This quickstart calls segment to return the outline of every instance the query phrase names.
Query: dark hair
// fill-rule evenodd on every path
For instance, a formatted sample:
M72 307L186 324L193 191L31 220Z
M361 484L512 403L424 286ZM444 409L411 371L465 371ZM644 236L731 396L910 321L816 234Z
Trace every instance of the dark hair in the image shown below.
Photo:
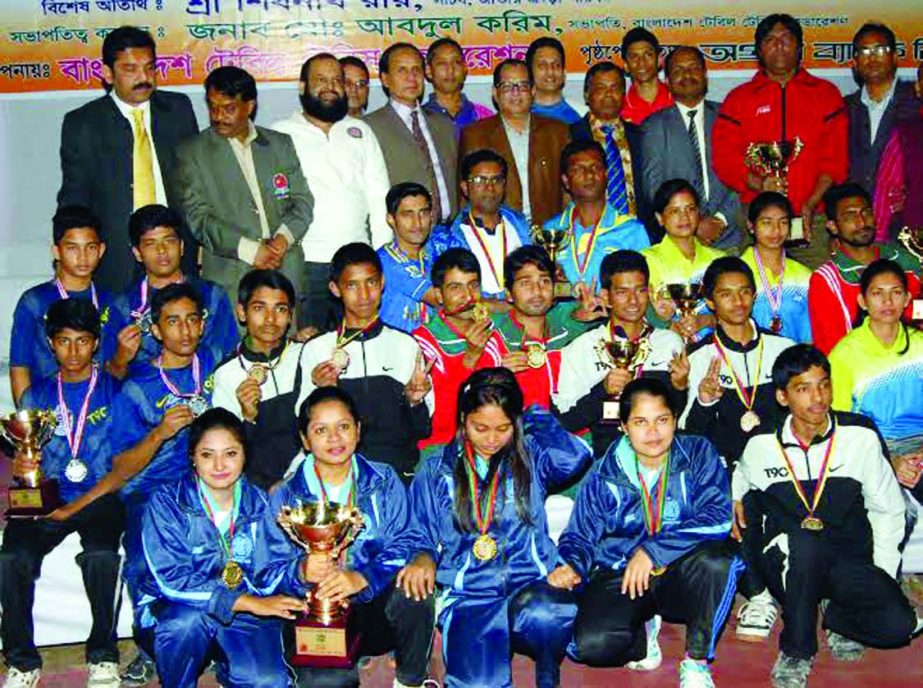
M155 291L151 299L151 315L153 323L158 323L163 308L170 303L183 299L188 299L194 302L197 311L201 314L204 308L202 298L198 289L188 282L170 284L159 290Z
M394 216L397 212L401 203L405 198L422 196L426 198L427 202L432 206L432 196L428 189L423 185L416 182L401 182L391 187L386 196L386 209L388 214Z
M366 80L370 78L370 73L368 67L363 60L353 55L349 55L339 58L339 62L344 69L348 66L352 66L362 69L366 76Z
M93 229L102 242L100 219L90 210L84 206L71 205L59 207L52 219L53 241L56 246L70 229L87 228Z
M207 410L193 420L189 427L188 442L188 452L191 459L194 455L197 448L206 433L215 429L224 429L231 433L234 437L244 448L246 459L246 442L243 422L235 415L225 408L215 407Z
M461 180L467 180L475 166L486 162L497 163L501 168L501 174L506 179L508 172L508 163L501 155L492 149L478 149L466 155L462 161L461 168Z
M639 272L643 274L645 281L649 281L650 271L646 260L642 254L633 250L622 249L606 255L601 262L600 271L600 287L607 290L611 285L612 278L617 274L632 272Z
M458 528L464 532L473 532L477 529L473 519L465 452L466 441L465 420L469 414L487 405L498 405L513 424L513 434L510 443L491 458L486 481L490 482L495 472L508 469L512 476L516 510L521 520L530 525L531 517L529 511L531 476L530 462L524 446L523 415L523 393L513 373L506 368L486 368L475 371L459 388L457 410L457 429L456 442L458 454L454 467L454 499L455 505L454 520ZM506 482L501 474L501 491L497 497L497 503L501 505L505 501L502 494Z
M806 372L811 368L816 366L821 368L829 377L831 370L829 360L821 351L812 345L800 343L786 348L777 356L772 369L772 379L775 389L784 391L791 379Z
M148 232L159 227L168 227L174 229L180 239L179 229L182 223L182 219L178 212L165 206L157 204L150 204L137 209L130 215L128 229L131 246L138 248L144 235Z
M601 158L604 164L606 160L604 148L599 142L594 139L585 139L581 140L572 140L567 143L561 151L559 164L561 172L566 172L570 162L570 159L580 153L592 151L596 152Z
M101 329L100 314L91 301L85 299L69 298L58 300L51 304L46 312L44 323L45 334L50 339L57 335L62 329L70 329L82 332L89 332L96 340L100 338Z
M103 41L102 50L102 60L104 65L112 69L119 53L130 48L150 49L156 60L156 45L154 39L148 31L134 26L122 26L107 34Z
M619 418L622 423L627 423L636 397L640 395L646 395L662 399L665 405L675 417L677 413L670 389L664 381L658 378L648 377L639 377L629 382L623 389L619 398Z
M898 278L905 292L909 290L909 282L905 270L895 261L888 259L876 259L865 268L860 277L860 292L865 297L874 278L883 274L891 274ZM901 325L905 339L905 346L899 351L897 355L905 355L909 349L910 341L907 325L902 320ZM865 319L867 311L860 309L856 323L857 327Z
M315 61L324 60L332 60L337 62L342 68L342 63L333 54L326 52L322 52L311 56L304 62L300 70L299 81L304 82L306 85L309 80L310 70Z
M534 61L536 53L543 48L552 48L558 53L561 59L562 67L566 66L566 57L564 48L561 42L556 38L549 36L542 36L532 41L527 50L525 57L525 61L531 71L534 67Z
M797 19L786 13L774 13L763 18L756 27L754 38L754 44L757 55L759 54L761 45L766 37L777 24L781 24L796 37L799 53L803 47L803 31L801 26Z
M703 70L707 68L705 55L699 47L691 45L680 45L671 50L665 58L664 69L665 74L669 75L669 71L673 61L678 53L685 52L692 52Z
M790 202L786 196L778 192L772 191L763 191L756 196L750 204L748 211L748 221L755 225L761 214L768 208L774 207L783 210L787 215L790 222L794 215L793 209Z
M336 386L316 387L300 405L298 416L298 428L300 433L306 434L311 412L317 406L323 403L334 401L342 403L347 409L357 424L362 420L354 399L351 394L344 389Z
M470 250L459 247L454 247L446 250L437 257L433 263L431 270L431 282L437 288L441 288L444 284L445 276L450 269L457 269L468 274L476 274L480 281L481 275L480 263L477 258Z
M722 256L713 260L707 268L702 279L702 288L703 294L707 299L711 300L719 278L723 275L728 274L743 274L748 280L752 288L755 290L755 281L753 273L750 267L740 258L736 256Z
M242 100L246 102L257 100L257 88L256 83L252 75L242 68L231 65L217 67L208 74L204 83L205 91L214 91L230 98L241 96Z
M257 288L266 288L285 292L290 307L294 307L296 303L295 298L295 290L293 284L285 274L278 270L260 269L253 269L246 273L239 282L237 293L237 303L246 309Z
M428 48L425 59L427 65L431 65L437 51L441 48L446 46L450 46L459 53L464 60L464 52L461 45L454 39L450 37L443 36L434 41Z
M506 289L511 291L514 283L516 273L527 265L533 265L543 272L547 273L553 281L555 274L555 266L545 249L537 245L524 245L513 250L504 260L504 279Z
M879 34L885 37L886 41L892 52L896 57L897 45L896 36L892 30L882 23L870 22L866 22L856 32L852 40L853 51L854 57L858 52L858 47L859 41L867 35L872 34Z
M642 27L635 27L627 32L623 38L621 45L621 51L622 59L625 61L629 47L636 42L647 42L653 47L655 52L659 57L660 47L660 43L654 34L650 31Z
M614 72L619 74L621 78L624 90L625 83L627 79L625 70L617 65L610 61L604 61L593 64L585 74L583 88L584 96L588 95L593 79L600 74Z
M694 199L698 207L701 202L699 193L689 181L677 178L664 181L657 190L654 195L652 203L652 209L658 213L662 213L675 195L682 192L690 194Z
M528 63L523 60L514 58L508 58L496 65L493 71L493 85L495 88L499 88L502 72L505 68L515 66L524 67L527 71L529 84L534 83L532 70Z
M389 73L390 63L392 56L398 51L404 49L409 49L416 53L420 58L421 63L423 63L423 58L418 48L414 45L408 42L398 42L390 45L380 54L378 66L379 70L379 75Z
M337 250L331 260L329 276L330 281L336 283L343 272L348 266L363 264L371 264L380 275L383 271L380 258L375 250L365 243L359 242L353 242L344 245Z
M860 184L853 182L847 182L842 184L830 186L823 196L824 211L828 220L835 221L839 203L844 200L850 198L863 198L870 206L872 203L871 194Z

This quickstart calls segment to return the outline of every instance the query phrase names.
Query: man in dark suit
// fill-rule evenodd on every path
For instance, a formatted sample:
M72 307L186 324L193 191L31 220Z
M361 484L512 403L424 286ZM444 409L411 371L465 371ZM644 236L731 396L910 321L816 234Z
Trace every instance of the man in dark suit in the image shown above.
M524 214L532 224L541 224L560 212L564 204L564 191L561 180L560 153L570 137L568 127L563 122L531 113L534 91L532 76L524 60L509 59L502 62L493 70L493 97L498 106L499 114L472 124L463 129L459 146L459 157L462 161L468 154L481 149L492 149L506 160L508 168L506 188L506 205Z
M705 100L708 85L704 55L697 47L679 46L666 57L665 66L668 86L675 104L649 115L642 126L642 191L650 203L661 184L670 179L680 178L689 181L698 192L701 199L699 224L696 233L697 238L707 245L727 250L740 244L741 234L738 218L740 207L738 195L720 181L711 166L711 135L718 111L718 104Z
M454 123L447 115L428 112L420 106L425 82L423 57L415 46L408 43L394 43L381 54L379 62L379 73L383 88L390 100L386 105L366 116L365 120L375 133L383 153L390 183L417 182L428 188L432 196L434 221L440 222L452 217L457 207L457 147Z
M87 206L101 219L102 227L101 238L107 243L107 250L94 277L96 284L118 292L129 284L135 270L128 234L128 219L136 208L155 203L169 205L170 200L165 183L174 166L176 148L181 139L196 135L198 127L190 101L186 95L157 90L156 49L150 33L126 25L108 34L102 48L103 78L108 93L68 113L64 119L61 137L62 186L58 194L58 207L73 205ZM186 231L184 238L187 249L184 270L191 274L195 265L195 244Z

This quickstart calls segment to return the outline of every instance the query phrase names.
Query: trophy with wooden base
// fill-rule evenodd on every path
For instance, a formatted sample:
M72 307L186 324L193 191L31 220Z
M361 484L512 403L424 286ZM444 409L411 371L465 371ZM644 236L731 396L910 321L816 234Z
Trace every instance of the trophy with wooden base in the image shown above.
M15 447L17 453L32 461L39 458L40 450L52 437L58 421L53 411L27 409L5 415L0 420L0 434ZM16 484L9 487L9 507L7 518L33 518L45 516L62 505L57 480L44 479L40 466L23 477L15 479Z
M334 603L309 593L309 611L295 621L295 651L289 663L298 666L325 668L351 668L356 662L361 636L349 622L350 612L348 601ZM309 554L325 553L336 562L365 525L358 509L331 502L310 502L293 506L284 506L277 518L281 528Z
M556 273L554 277L554 298L559 299L573 299L573 287L564 275L563 271L557 263L557 256L569 236L568 231L547 229L537 224L531 226L530 232L534 242L546 251L555 267Z
M604 352L607 358L606 364L615 368L627 370L634 374L646 358L649 352L649 341L645 336L640 339L633 341L626 338L615 338L605 341L600 341L597 347L597 352ZM603 409L601 422L605 424L619 423L619 395L613 395L603 401Z
M787 140L751 143L748 147L745 156L746 166L762 177L771 177L777 179L787 178L789 167L799 156L804 146L803 141L797 136L792 140ZM789 241L795 243L804 243L804 229L801 217L794 217L791 223Z

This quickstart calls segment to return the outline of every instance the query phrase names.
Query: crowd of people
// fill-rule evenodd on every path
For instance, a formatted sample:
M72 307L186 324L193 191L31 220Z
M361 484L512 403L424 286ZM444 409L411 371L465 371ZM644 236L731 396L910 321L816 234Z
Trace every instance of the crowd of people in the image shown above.
M392 652L396 686L429 686L434 629L440 632L446 687L510 687L515 653L533 658L537 687L559 687L562 660L653 673L663 661L658 638L664 620L686 626L678 683L683 688L711 688L719 642L736 602L736 639L766 642L782 612L778 658L765 672L775 688L805 688L818 650L818 616L835 659L859 661L865 649L908 646L923 626L901 585L901 561L923 494L923 350L920 246L923 200L923 67L912 84L897 80L898 43L890 27L866 23L852 40L857 92L847 96L801 66L804 32L793 16L774 13L755 27L759 70L719 104L708 100L706 57L693 45L664 52L652 32L634 27L621 41L622 63L597 62L584 75L585 116L564 99L565 52L557 38L537 38L523 59L504 60L493 68L493 108L467 99L464 51L452 38L439 38L423 53L409 42L389 45L376 66L388 103L366 115L371 76L362 60L315 53L298 74L298 109L270 127L256 125L257 81L239 66L219 66L204 81L210 127L200 132L188 97L157 89L155 40L143 29L122 26L105 36L102 57L106 94L67 114L61 136L62 183L52 224L54 277L22 293L12 323L11 386L18 408L53 411L58 426L39 457L14 453L14 478L41 472L58 483L63 503L45 518L8 521L0 551L0 628L9 688L38 686L42 666L31 624L35 585L44 557L74 531L93 624L86 646L87 686L193 686L212 662L223 687L358 686L359 668L290 667L294 619L307 610L306 598L350 603L364 658ZM365 526L343 556L303 551L276 522L284 507L308 501L356 507ZM137 654L120 675L114 616L124 583L132 607ZM553 540L545 505L552 495L570 505L568 525ZM773 150L785 164L766 166Z

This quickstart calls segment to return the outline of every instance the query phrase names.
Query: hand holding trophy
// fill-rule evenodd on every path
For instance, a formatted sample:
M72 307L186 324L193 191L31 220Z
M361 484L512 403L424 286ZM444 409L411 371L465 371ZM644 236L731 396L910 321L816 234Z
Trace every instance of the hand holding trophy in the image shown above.
M763 142L754 142L749 145L745 154L745 163L748 168L761 177L777 180L786 185L790 164L798 158L804 146L803 141L797 136L792 140L786 140ZM799 241L804 240L804 231L800 217L793 220L790 232L790 240Z
M700 283L687 282L689 283L668 283L665 287L681 319L685 319L695 315L698 308L701 297L701 287ZM688 342L690 336L684 331L683 336L684 342Z
M555 299L568 299L573 297L573 287L567 280L557 262L557 258L568 237L568 231L546 229L537 224L531 226L530 233L535 243L546 251L556 268L554 291Z
M34 460L38 457L41 449L52 438L57 422L55 414L51 411L46 411L26 409L3 416L0 420L0 434L16 448L16 452L27 459ZM10 506L7 516L13 518L43 517L55 510L61 505L57 481L44 479L40 467L17 480L19 485L9 487L9 500Z
M605 353L607 358L606 363L613 369L608 375L618 378L618 389L603 402L602 423L614 423L619 421L619 403L620 393L625 384L636 376L639 368L647 357L649 350L649 340L645 335L636 340L612 336L609 340L600 341L597 350Z

